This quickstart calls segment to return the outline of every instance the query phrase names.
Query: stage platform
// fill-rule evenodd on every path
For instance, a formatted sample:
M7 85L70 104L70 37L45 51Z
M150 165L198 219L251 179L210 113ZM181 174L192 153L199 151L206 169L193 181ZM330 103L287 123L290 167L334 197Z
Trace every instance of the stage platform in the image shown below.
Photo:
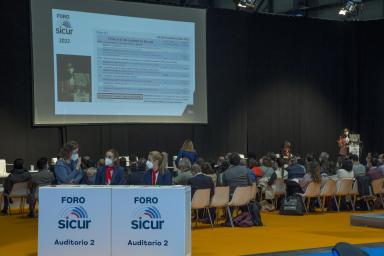
M384 228L384 214L359 214L357 215L351 215L350 219L351 225L356 226L372 227L379 228Z
M363 214L367 212L331 212L323 214L319 212L303 216L281 216L276 212L271 213L261 213L265 227L237 228L219 227L211 228L207 225L200 224L197 228L192 230L192 255L202 256L227 255L255 255L259 254L270 255L276 255L276 252L285 252L287 256L293 251L298 255L329 255L326 251L317 249L312 251L316 248L332 247L338 242L342 241L354 244L384 243L384 229L355 226L350 225L350 215ZM0 255L25 256L37 256L37 218L31 219L18 215L0 216ZM384 211L375 211L374 213L384 214Z

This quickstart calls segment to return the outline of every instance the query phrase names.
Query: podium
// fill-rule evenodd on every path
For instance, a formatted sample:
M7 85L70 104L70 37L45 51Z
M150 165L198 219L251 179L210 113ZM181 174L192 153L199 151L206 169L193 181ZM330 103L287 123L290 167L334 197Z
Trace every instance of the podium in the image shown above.
M80 255L85 256L154 255L191 255L191 191L189 187L179 186L166 186L162 187L144 186L99 186L66 185L53 187L43 187L39 189L39 219L38 256L48 256Z

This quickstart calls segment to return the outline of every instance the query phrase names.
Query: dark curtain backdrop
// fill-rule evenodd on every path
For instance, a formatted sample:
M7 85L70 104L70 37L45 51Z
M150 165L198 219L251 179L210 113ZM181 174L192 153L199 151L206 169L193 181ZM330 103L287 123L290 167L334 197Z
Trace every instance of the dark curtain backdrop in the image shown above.
M175 124L149 125L98 125L65 127L67 138L79 141L82 155L89 155L95 158L102 157L106 149L114 147L124 155L135 155L146 156L148 151L155 149L166 151L175 155L185 138L193 138L200 154L210 159L229 151L241 152L254 151L260 155L268 151L278 151L285 138L293 143L294 152L318 152L325 150L335 155L337 151L336 140L342 128L347 126L361 133L367 149L381 152L384 144L381 100L384 78L384 63L383 40L377 36L384 26L382 21L356 23L325 21L249 14L227 10L209 9L207 20L208 125L179 125ZM59 127L32 127L32 95L29 9L27 0L17 1L0 1L0 21L2 25L2 35L0 39L0 55L1 59L0 78L0 158L6 158L9 163L16 157L24 158L27 164L34 163L39 156L54 157L61 144L61 133Z

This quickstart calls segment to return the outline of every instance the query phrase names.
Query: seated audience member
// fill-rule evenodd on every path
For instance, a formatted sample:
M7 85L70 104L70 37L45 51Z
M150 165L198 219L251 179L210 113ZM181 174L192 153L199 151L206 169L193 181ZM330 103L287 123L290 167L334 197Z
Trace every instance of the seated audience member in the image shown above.
M119 164L119 153L114 149L109 149L105 154L105 166L100 167L97 172L95 184L98 185L121 185L125 184L125 175L124 170Z
M8 197L12 191L14 184L28 181L31 176L29 172L24 169L24 163L23 159L15 159L13 165L13 169L9 172L9 176L4 179L3 188L4 188L3 195L3 207L2 214L8 214L9 202L10 204L9 199Z
M230 196L232 196L236 187L250 186L252 182L249 175L248 168L240 165L240 156L236 153L231 153L228 158L230 166L223 174L223 184L230 187Z
M140 158L137 163L137 168L131 171L127 178L127 185L145 185L144 180L144 176L146 172L147 164L146 166L147 160L144 158Z
M320 171L321 175L325 177L329 175L328 169L329 155L327 152L322 152L319 157L320 169Z
M41 186L50 185L54 180L54 176L49 167L48 160L46 157L41 157L37 162L36 166L38 170L38 172L37 173L33 173L30 179L28 184L29 192L27 201L29 205L29 212L28 216L30 217L34 217L34 211L36 202L36 198L35 197L38 192L38 188Z
M306 165L307 165L306 160L300 157L297 157L297 164L301 167L303 168L305 174L306 172L307 174L307 170Z
M273 164L272 159L268 156L264 156L262 159L261 168L263 171L263 177L266 178L270 178L274 173L274 169L272 168Z
M208 176L212 178L214 184L216 187L217 181L217 175L215 171L213 169L211 163L207 162L206 162L201 166L202 172L203 173Z
M179 171L177 176L173 178L173 183L177 185L186 185L188 184L188 180L193 177L191 170L191 163L189 159L187 158L183 158L179 161L179 165L178 167Z
M170 171L166 169L165 163L166 165L165 157L163 154L157 151L151 151L149 154L147 164L147 170L144 176L144 184L147 185L172 185L172 175Z
M353 167L353 164L351 160L346 158L342 160L341 167L342 168L338 169L336 174L338 179L353 178L354 178L354 172L352 171Z
M263 173L264 175L262 168L260 166L259 161L255 160L257 159L251 158L248 162L248 166L251 170L256 176L257 179L261 178L262 176L263 178Z
M365 166L360 163L359 161L359 157L356 155L352 155L350 158L352 161L353 162L353 166L352 170L354 174L355 177L361 176L365 176L366 174L366 170Z
M374 180L379 179L384 177L383 173L381 171L378 167L379 164L378 159L374 158L370 161L371 168L368 170L367 175L370 179L371 181Z
M297 158L293 157L292 157L290 162L290 166L287 169L288 175L288 179L296 179L303 178L305 174L305 170L303 166L302 166L298 163Z
M181 149L179 151L177 157L175 161L176 167L178 167L179 161L183 158L188 158L192 164L196 163L198 159L198 155L195 149L194 150L194 145L192 141L188 139L184 141L184 142Z
M302 179L300 179L299 183L303 191L305 192L308 186L311 182L319 183L321 182L320 167L319 163L315 160L313 160L308 162L308 167L307 165L308 170L307 175L306 173Z
M380 154L378 158L379 164L378 168L379 168L382 173L384 174L384 154Z
M96 166L98 170L100 167L106 166L105 165L105 159L104 158L100 158L98 161Z
M88 156L86 156L82 158L82 169L84 174L83 177L83 184L91 185L95 185L97 172L96 166L94 160L93 160Z
M197 189L205 189L209 188L211 197L214 193L214 184L212 178L204 173L203 172L200 166L196 164L195 163L192 167L192 172L193 176L192 178L188 180L188 185L192 186L191 187L191 196L193 197L194 194Z
M64 144L60 151L59 156L60 157L55 164L54 171L56 178L58 184L79 184L83 177L83 172L81 168L81 159L78 154L79 148L78 143L74 141L71 141L65 144Z
M120 157L119 160L119 165L122 169L123 168L125 176L127 177L131 171L131 167L133 166L127 166L127 161L125 157Z
M279 158L276 160L277 164L277 170L275 171L277 179L278 178L280 178L286 180L288 179L288 173L284 168L284 160L280 158Z

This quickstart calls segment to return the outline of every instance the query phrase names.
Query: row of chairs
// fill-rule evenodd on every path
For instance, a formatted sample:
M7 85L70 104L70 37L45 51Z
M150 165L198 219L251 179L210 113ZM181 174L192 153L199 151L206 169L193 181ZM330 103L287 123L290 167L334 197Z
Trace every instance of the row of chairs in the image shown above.
M342 197L351 197L351 203L353 210L355 210L357 197L360 196L359 194L357 181L353 179L342 179L338 180L328 179L322 188L320 183L311 182L308 186L304 194L300 194L303 200L304 205L306 212L308 212L311 198L318 198L320 206L323 212L325 207L326 198L332 198L334 201L338 211L340 211ZM384 194L384 179L378 179L371 182L371 196L378 198L380 198L382 206L384 207L383 192ZM369 202L365 200L368 209L370 210Z
M237 187L234 192L230 201L229 196L229 187L215 187L214 194L211 199L210 193L210 189L200 189L196 190L192 198L191 205L192 210L195 210L196 214L196 226L198 225L199 217L198 210L203 209L208 215L211 227L214 227L209 208L214 208L217 213L217 209L226 209L227 214L229 218L231 226L234 227L231 208L237 209L242 206L247 206L249 211L249 203L256 200L256 196L258 192L258 189L255 182L251 186L241 187ZM218 221L218 218L215 219Z
M19 213L22 214L24 213L24 210L27 203L28 189L28 182L23 182L19 183L15 183L11 192L8 196L9 199L15 200L19 200ZM1 186L0 193L0 206L4 205L3 204L4 189ZM11 204L9 204L9 208L8 209L9 213L11 213Z

